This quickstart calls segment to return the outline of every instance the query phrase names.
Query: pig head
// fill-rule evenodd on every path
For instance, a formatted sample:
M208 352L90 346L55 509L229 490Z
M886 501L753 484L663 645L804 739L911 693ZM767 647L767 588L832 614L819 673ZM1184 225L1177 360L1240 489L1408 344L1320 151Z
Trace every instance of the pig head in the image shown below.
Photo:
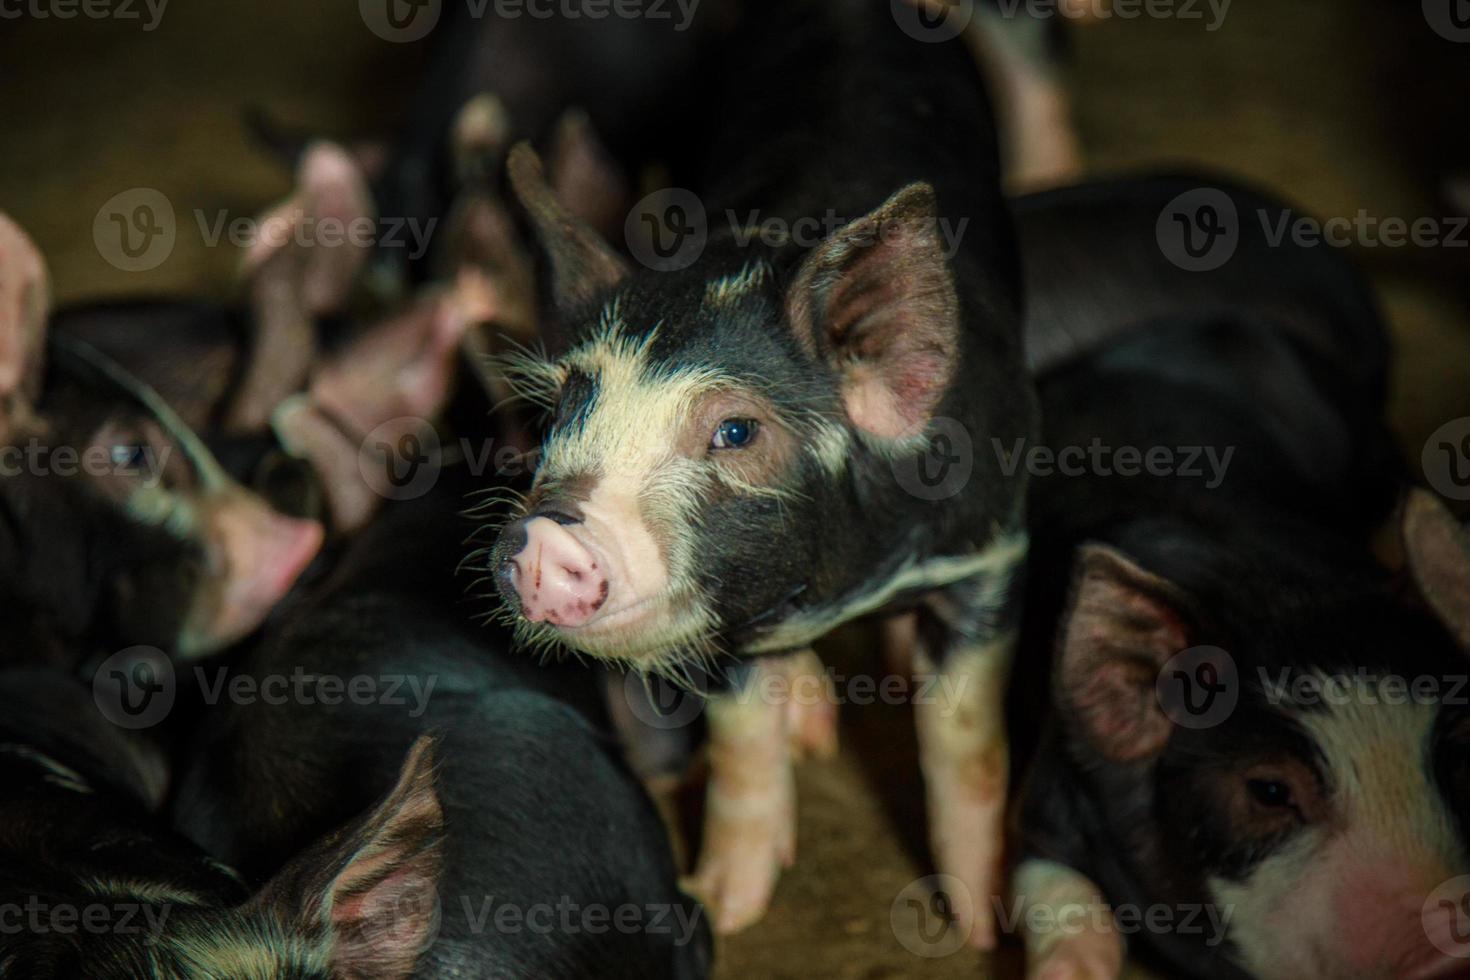
M875 609L904 588L928 585L935 553L973 554L1014 514L1014 485L978 467L963 495L937 503L906 492L895 477L896 461L925 451L936 417L958 414L972 432L986 429L959 382L975 365L954 269L942 251L934 191L923 182L895 188L889 199L806 251L761 248L712 237L700 262L681 272L634 271L586 225L561 207L543 179L538 159L523 145L510 154L510 178L549 259L553 358L523 355L507 362L521 394L548 414L534 485L485 558L522 639L668 671L717 650L754 653L801 648L854 614ZM1027 404L1024 386L1017 380L1017 405Z
M151 391L85 344L58 341L46 360L46 269L37 249L14 224L0 216L0 465L0 553L4 553L0 595L21 635L15 648L28 656L72 662L125 645L147 643L185 654L205 653L242 638L260 624L316 554L322 540L319 524L285 518L229 479L188 427Z

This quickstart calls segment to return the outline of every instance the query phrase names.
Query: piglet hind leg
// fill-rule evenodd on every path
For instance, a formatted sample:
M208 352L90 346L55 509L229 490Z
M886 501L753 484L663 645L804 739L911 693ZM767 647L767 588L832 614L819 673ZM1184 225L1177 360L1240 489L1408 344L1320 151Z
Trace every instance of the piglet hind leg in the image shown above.
M781 671L785 678L786 724L793 759L801 761L808 756L818 759L830 759L836 755L838 747L838 702L833 680L814 651L807 650L772 659L772 667Z
M931 603L940 639L933 649L921 641L916 652L915 712L921 765L925 781L931 849L939 871L956 879L967 894L951 896L953 912L961 928L968 928L970 945L982 950L994 948L996 932L991 902L1001 886L1009 765L1009 752L1004 707L1015 643L1014 630L995 628L996 610L1002 608L1009 587L1003 576L947 589Z
M795 854L795 794L787 704L770 693L780 687L784 664L762 660L750 665L736 690L712 696L707 709L710 772L702 846L696 870L684 887L705 902L718 932L737 932L762 918L769 904L782 869L791 865Z
M1039 859L1028 859L1019 864L1014 875L1012 897L1026 951L1026 980L1118 980L1122 975L1125 958L1124 942L1115 925L1100 889L1084 875L1060 863Z

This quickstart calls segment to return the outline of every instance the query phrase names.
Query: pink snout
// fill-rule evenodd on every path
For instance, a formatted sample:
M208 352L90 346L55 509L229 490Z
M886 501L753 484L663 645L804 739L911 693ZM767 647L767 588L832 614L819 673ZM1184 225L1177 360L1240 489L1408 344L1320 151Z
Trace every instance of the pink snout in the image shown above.
M524 524L526 540L521 550L509 558L508 578L519 598L522 614L530 622L544 621L556 626L578 627L589 621L607 599L609 588L608 579L591 552L564 526L549 518L536 516Z

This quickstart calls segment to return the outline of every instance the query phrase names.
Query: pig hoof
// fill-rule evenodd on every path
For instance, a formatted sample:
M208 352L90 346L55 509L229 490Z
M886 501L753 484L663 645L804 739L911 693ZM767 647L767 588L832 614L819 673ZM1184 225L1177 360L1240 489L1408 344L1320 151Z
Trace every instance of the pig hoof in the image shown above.
M764 800L742 800L737 803L711 799L703 849L694 875L685 881L685 889L702 900L718 933L728 934L742 930L762 918L770 904L781 869L791 866L795 853L794 800L789 792Z

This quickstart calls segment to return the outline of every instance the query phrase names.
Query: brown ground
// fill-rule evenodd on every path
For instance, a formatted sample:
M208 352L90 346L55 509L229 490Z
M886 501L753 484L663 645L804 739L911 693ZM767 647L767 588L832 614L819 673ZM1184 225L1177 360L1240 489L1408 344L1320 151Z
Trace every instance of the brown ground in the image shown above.
M0 206L31 230L52 264L59 298L169 291L226 293L235 257L230 248L206 248L193 222L194 208L248 217L287 190L288 177L275 162L249 143L236 120L243 102L263 105L294 122L339 134L372 131L398 114L415 56L366 32L353 4L195 1L169 6L157 31L144 33L137 22L74 20L43 23L0 20ZM1318 214L1416 217L1446 213L1435 195L1439 176L1470 165L1462 135L1464 76L1452 73L1470 51L1433 35L1409 0L1237 0L1220 30L1208 34L1200 21L1111 20L1076 31L1072 82L1087 161L1098 172L1178 161L1203 163L1275 186ZM917 853L917 783L908 718L901 707L847 710L841 758L801 770L800 862L783 880L770 916L758 927L721 945L722 977L958 978L984 975L985 965L969 952L927 959L904 950L890 924L890 905L908 883L928 872ZM1470 336L1461 289L1467 252L1376 249L1358 255L1382 291L1399 343L1400 360L1393 418L1412 460L1440 422L1470 413ZM158 188L174 203L181 231L173 256L150 273L123 273L102 260L92 240L92 219L105 200L136 185ZM853 668L840 648L828 656Z

